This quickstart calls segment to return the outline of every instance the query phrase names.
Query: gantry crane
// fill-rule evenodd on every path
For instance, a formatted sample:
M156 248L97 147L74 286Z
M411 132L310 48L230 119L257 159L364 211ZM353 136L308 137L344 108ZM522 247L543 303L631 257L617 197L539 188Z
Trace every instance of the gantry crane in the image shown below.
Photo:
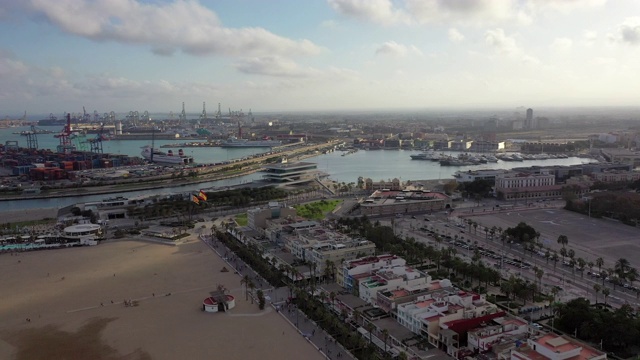
M60 143L57 148L58 153L69 153L76 149L72 142L72 138L71 136L74 132L71 126L71 113L66 113L67 120L66 124L63 129L59 134L53 136L60 139Z

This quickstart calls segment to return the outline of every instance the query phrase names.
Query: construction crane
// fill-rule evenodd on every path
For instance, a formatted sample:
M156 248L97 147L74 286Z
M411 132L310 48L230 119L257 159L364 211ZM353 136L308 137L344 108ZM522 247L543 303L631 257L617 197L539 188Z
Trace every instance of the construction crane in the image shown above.
M58 134L54 135L54 137L59 139L60 143L57 148L58 153L65 153L63 154L69 153L76 149L72 142L72 138L71 136L74 132L71 126L71 113L66 114L67 121L61 132Z

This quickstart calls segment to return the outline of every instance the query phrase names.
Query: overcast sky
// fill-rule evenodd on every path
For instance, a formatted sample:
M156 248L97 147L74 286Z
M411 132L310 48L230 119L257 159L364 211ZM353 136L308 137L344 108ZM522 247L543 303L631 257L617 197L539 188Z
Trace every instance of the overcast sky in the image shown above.
M217 0L0 0L0 117L26 112L33 114L87 111L123 111L178 112L184 100L188 112L200 112L203 101L212 112L220 102L223 108L248 111L382 109L522 107L638 105L640 97L640 0Z

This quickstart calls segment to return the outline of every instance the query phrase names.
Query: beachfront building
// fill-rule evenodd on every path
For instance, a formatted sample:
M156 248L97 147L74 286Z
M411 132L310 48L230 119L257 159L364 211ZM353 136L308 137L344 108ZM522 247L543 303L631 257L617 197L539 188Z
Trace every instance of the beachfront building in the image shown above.
M322 226L316 222L307 220L296 222L285 222L280 226L271 227L265 232L269 238L297 259L301 261L315 264L314 273L308 275L319 277L326 273L337 274L339 268L343 262L362 257L371 256L375 254L375 244L369 241L361 239L354 239L344 234L332 230ZM328 264L333 264L332 268L324 272Z
M359 258L348 261L344 261L341 268L337 271L336 278L336 283L350 292L359 287L358 279L367 277L371 275L376 271L387 266L403 266L406 264L406 260L395 255L386 254L382 255Z
M69 241L95 241L99 240L103 238L103 230L101 226L96 224L87 223L89 224L80 224L69 226L64 228L62 235L63 238Z
M219 297L213 297L215 296L208 297L203 301L202 308L203 311L212 313L219 312L224 312L234 308L235 306L235 300L234 296L230 295L224 295L224 299L220 299Z
M376 191L360 205L360 210L363 215L372 216L378 216L382 215L390 216L398 214L431 212L449 208L451 207L452 199L443 193L420 190L413 190L396 191L388 189L385 189Z
M344 261L348 261L359 257L375 255L375 244L369 241L360 239L349 239L348 241L334 242L313 245L308 252L308 260L317 265L315 270L317 274L323 274L327 271L332 274L337 271L337 267ZM333 268L327 269L328 264L333 264Z
M263 231L267 226L267 220L273 219L288 218L296 219L296 210L292 207L287 206L283 203L275 202L269 202L266 207L251 209L247 211L247 226L254 230Z
M455 291L449 279L441 279L437 280L432 280L430 283L417 286L408 287L404 286L397 289L393 289L377 292L376 305L385 312L391 314L393 318L397 317L397 307L402 304L408 303L416 300L421 297L433 294L435 292L440 291L444 294L454 293Z
M607 353L595 349L568 336L550 333L527 339L526 345L515 348L511 353L511 360L565 360L569 359L576 360L603 360L607 358Z
M423 272L405 265L397 265L393 266L387 266L380 269L370 276L358 280L358 293L360 298L370 304L375 305L377 301L377 293L381 291L392 290L397 290L403 288L413 288L417 287L422 288L427 287L431 281L431 277Z

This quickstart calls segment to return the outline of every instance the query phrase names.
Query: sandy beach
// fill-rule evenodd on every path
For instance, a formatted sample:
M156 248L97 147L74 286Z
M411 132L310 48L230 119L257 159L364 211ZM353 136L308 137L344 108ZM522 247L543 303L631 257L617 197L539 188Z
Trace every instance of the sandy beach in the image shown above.
M222 273L223 261L198 239L174 247L135 241L108 242L94 247L29 252L14 256L7 254L0 255L0 358L5 359L212 359L322 359L322 355L269 306L261 312L257 305L245 300L239 277L231 272ZM219 284L225 285L236 298L236 308L227 313L204 313L201 309L202 300ZM138 301L138 306L124 307L123 299Z

